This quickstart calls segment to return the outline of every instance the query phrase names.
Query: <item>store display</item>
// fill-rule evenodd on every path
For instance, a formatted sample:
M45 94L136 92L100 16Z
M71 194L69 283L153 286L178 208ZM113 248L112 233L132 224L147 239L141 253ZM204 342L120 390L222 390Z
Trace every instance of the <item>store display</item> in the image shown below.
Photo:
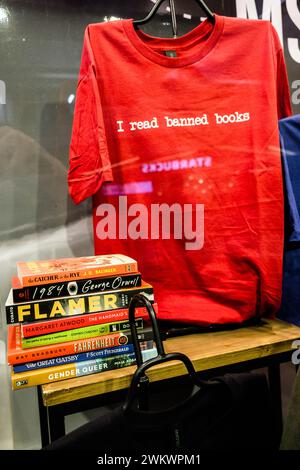
M214 23L206 20L189 33L174 39L152 37L135 28L132 20L122 20L88 25L85 33L77 92L70 152L69 185L70 193L76 204L93 195L95 253L122 252L138 260L140 268L155 290L160 319L204 325L241 323L254 317L275 314L280 305L282 281L283 223L283 198L278 126L278 120L291 114L289 90L283 52L277 33L270 22L227 17L216 15Z
M68 451L67 459L89 464L87 451L94 452L96 464L185 463L203 465L212 458L203 451L223 451L222 465L227 451L245 450L248 457L255 458L255 450L276 451L281 438L281 450L300 447L298 415L300 372L292 394L289 374L300 359L297 348L300 332L286 321L300 327L300 116L290 116L300 108L299 52L300 2L237 0L233 2L166 0L143 0L139 2L44 2L2 2L0 9L0 31L3 45L0 84L0 136L2 151L2 305L4 325L0 339L2 361L0 413L3 423L2 448ZM57 454L39 452L41 462L62 460ZM267 366L268 374L249 370Z

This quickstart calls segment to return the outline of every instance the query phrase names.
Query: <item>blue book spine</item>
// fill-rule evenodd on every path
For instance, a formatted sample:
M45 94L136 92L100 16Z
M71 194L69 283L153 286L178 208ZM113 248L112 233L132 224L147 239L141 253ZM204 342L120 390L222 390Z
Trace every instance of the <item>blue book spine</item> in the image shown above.
M98 350L86 352L78 354L57 357L45 360L38 361L34 362L29 362L22 364L13 365L13 369L14 373L30 371L54 366L58 366L66 364L71 363L86 361L97 359L101 359L117 355L120 356L134 352L134 348L132 344L127 344L129 345L120 346Z

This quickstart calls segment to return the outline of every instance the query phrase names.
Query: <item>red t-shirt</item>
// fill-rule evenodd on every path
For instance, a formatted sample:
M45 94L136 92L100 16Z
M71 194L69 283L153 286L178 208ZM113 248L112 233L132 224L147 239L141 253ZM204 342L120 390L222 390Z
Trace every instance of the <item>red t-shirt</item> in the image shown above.
M283 197L278 128L278 119L291 114L288 84L282 49L277 35L270 22L215 16L215 25L206 20L189 33L176 39L156 38L134 29L132 19L89 25L85 33L70 152L69 189L76 204L93 195L95 254L123 253L136 259L145 280L154 285L160 318L202 324L241 322L256 315L275 313L279 306L281 294L283 237ZM176 212L168 228L157 216L157 207ZM204 219L204 241L201 237ZM169 222L165 212L164 223Z

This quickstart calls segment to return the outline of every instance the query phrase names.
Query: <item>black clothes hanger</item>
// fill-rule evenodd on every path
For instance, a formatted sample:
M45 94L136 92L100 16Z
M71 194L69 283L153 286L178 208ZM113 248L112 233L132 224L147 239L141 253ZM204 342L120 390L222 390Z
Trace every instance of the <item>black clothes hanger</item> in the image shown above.
M137 294L131 300L129 308L129 320L132 338L136 356L136 360L138 367L134 374L131 382L126 400L123 407L125 411L131 407L136 398L138 398L139 405L139 409L148 410L147 391L149 380L145 373L149 368L162 363L173 361L179 361L184 364L193 383L200 389L204 383L204 382L199 379L192 363L188 357L181 353L173 353L165 354L164 347L160 335L155 312L151 303L143 294ZM157 350L157 356L143 363L142 356L135 323L135 310L137 306L146 306L150 318L153 331L153 335Z
M154 5L150 12L145 18L138 20L134 20L133 23L135 27L145 24L150 21L164 1L165 0L158 0ZM178 34L178 29L176 17L176 13L174 0L169 0L173 33L173 37L176 38ZM206 13L208 20L214 24L215 20L213 12L209 8L203 0L195 0L196 2L203 10Z

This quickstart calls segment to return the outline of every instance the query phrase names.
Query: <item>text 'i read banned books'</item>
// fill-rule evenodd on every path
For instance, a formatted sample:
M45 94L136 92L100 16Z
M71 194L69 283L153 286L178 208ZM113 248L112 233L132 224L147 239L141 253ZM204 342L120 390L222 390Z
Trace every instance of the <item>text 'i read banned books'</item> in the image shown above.
M128 318L129 303L136 294L143 294L153 305L157 313L157 306L154 299L153 287L143 280L136 260L121 254L106 255L38 261L17 262L17 275L12 278L12 286L6 304L6 316L8 327L8 346L7 357L11 370L12 389L16 390L29 387L107 371L134 365L136 362ZM151 327L147 324L148 316L147 309L141 306L136 308L136 326L144 360L157 356Z

